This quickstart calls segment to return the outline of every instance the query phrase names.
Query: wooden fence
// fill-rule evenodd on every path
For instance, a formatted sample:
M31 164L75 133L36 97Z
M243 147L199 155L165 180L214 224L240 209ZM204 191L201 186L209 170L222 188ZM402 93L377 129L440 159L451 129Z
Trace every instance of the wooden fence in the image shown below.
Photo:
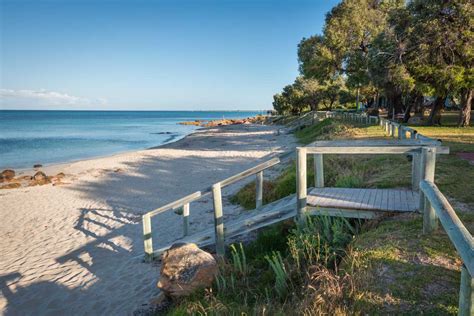
M438 219L460 256L463 262L461 269L461 276L459 300L459 315L474 315L474 308L473 304L474 300L473 294L474 282L472 275L474 275L474 241L473 237L465 227L444 195L439 190L432 180L427 179L420 181L420 188L424 195L425 199L424 208L423 231L427 234L432 232L438 228Z
M182 208L183 224L183 235L186 236L189 234L189 226L190 204L212 193L214 212L216 249L217 254L224 255L224 225L222 199L222 188L256 174L256 209L262 207L263 203L263 171L281 162L279 158L274 158L214 184L205 190L195 192L147 213L142 216L145 255L147 259L152 259L155 254L153 249L152 226L151 220L153 216L157 215L164 212L177 209Z
M461 276L459 300L459 315L474 315L474 274L474 238L463 224L446 198L434 183L434 177L436 154L436 147L428 147L422 149L422 153L412 153L412 175L412 187L420 191L420 202L419 209L423 214L423 234L429 234L438 229L438 222L440 222L457 251L463 262L461 269ZM418 140L438 146L441 144L441 140L436 140L421 134L416 130L412 128L384 118L379 118L379 124L384 130L387 136L397 139L401 141L408 139Z
M434 183L436 155L449 153L449 148L441 147L441 142L422 135L412 128L381 118L352 113L336 112L317 112L318 118L330 117L348 120L365 124L378 123L392 139L371 141L367 144L363 144L364 140L352 140L345 144L341 141L338 146L331 146L320 142L297 148L297 174L296 215L301 218L306 213L308 188L306 175L307 163L307 155L312 154L314 158L315 176L315 188L324 188L323 154L408 154L412 156L412 182L413 190L419 191L419 205L418 210L423 213L423 233L428 234L437 229L439 220L463 261L461 276L459 307L459 315L474 315L473 303L474 299L474 280L472 276L474 272L474 241L472 236L464 226L447 200ZM156 253L153 249L151 217L166 211L182 208L183 224L183 236L189 235L189 225L190 203L210 194L213 198L216 253L222 257L225 253L224 216L222 201L222 188L252 175L256 175L256 209L261 208L263 204L263 171L279 163L280 159L274 158L214 184L206 190L195 192L184 197L143 215L143 229L145 254L147 258L153 258ZM268 223L262 223L261 227Z

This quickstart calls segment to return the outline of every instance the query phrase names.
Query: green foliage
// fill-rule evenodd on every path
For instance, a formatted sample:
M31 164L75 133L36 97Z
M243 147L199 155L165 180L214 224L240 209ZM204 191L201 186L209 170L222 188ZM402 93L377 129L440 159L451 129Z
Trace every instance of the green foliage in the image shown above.
M280 252L273 252L271 256L266 256L265 258L269 264L274 274L275 280L275 290L280 298L284 298L287 294L289 285L288 286L289 277L281 256Z
M233 244L229 247L231 248L232 262L234 266L235 271L236 270L243 276L247 275L248 271L247 261L246 258L244 249L242 243L240 243L238 248Z
M348 91L346 90L344 78L340 77L331 78L330 80L320 81L310 78L297 77L293 84L285 86L282 92L274 95L273 107L280 114L287 115L289 114L298 115L309 110L315 111L321 108L325 110L331 110L339 105L339 101L342 94L346 99Z
M460 115L459 125L468 126L474 90L474 7L471 1L465 0L441 1L437 0L385 1L359 0L342 0L327 15L322 35L316 35L302 39L298 46L298 63L301 76L292 85L285 87L282 94L275 95L274 107L281 113L290 113L299 114L308 109L331 108L335 105L353 101L357 90L362 101L372 105L381 95L388 101L388 113L408 113L413 105L409 98L411 94L437 97L439 101L437 105L433 105L429 120L431 124L437 123L443 100L453 96L459 99L464 110ZM311 90L307 91L298 86L298 82L313 81ZM300 91L297 98L289 91Z
M326 266L334 266L338 259L344 255L345 248L351 240L355 230L351 224L344 218L333 217L326 215L322 215L313 218L307 217L293 229L288 239L288 243L291 256L295 263L298 269L318 264L322 264Z

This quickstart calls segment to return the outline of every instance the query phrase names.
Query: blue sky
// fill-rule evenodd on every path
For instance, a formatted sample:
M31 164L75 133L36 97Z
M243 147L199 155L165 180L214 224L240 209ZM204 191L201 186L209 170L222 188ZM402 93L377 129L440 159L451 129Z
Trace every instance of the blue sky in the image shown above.
M138 1L35 0L1 0L1 79L0 84L2 101L0 108L29 109L116 109L179 110L257 110L271 108L272 96L285 85L293 81L297 73L297 45L301 38L320 33L326 12L339 1L200 0Z

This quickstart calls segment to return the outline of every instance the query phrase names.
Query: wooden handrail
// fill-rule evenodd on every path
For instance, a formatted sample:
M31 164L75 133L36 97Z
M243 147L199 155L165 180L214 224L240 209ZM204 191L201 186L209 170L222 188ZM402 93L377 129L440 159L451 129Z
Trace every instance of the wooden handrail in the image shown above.
M212 191L210 190L206 190L208 191L198 191L188 195L184 197L167 204L159 208L154 210L147 213L147 215L152 216L154 216L160 213L164 212L168 210L177 208L196 200L203 197L207 195Z
M280 162L280 158L274 158L272 159L253 167L246 170L221 181L220 182L221 187L224 187L234 183L243 179L249 176L256 174L277 164Z
M185 236L188 235L189 227L189 217L190 209L189 204L211 193L213 196L213 200L216 225L216 231L217 253L223 256L224 248L224 228L222 205L221 188L234 183L252 175L257 175L256 196L256 208L262 207L263 201L263 171L279 163L280 163L280 158L274 158L248 169L221 181L216 183L210 187L203 191L197 191L179 199L169 203L161 207L146 213L142 217L145 255L149 258L153 257L152 227L150 219L154 216L172 209L183 207L183 232Z
M447 199L433 182L422 180L420 183L420 188L434 210L447 234L463 261L467 269L471 275L474 275L474 239L459 218Z
M420 153L423 147L411 146L369 146L347 147L305 147L308 154L401 154L416 153ZM437 154L449 154L449 147L436 147Z

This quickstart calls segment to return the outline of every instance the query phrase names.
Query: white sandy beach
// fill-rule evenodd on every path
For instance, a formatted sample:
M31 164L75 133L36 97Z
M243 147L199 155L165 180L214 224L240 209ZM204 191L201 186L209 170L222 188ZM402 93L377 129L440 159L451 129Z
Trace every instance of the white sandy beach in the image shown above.
M254 165L279 153L293 149L295 145L292 135L276 135L276 127L253 125L236 125L201 130L175 143L152 149L42 168L48 176L62 171L66 174L65 185L46 185L0 191L0 315L130 315L158 293L156 285L159 275L159 266L145 263L135 258L143 253L141 214L187 194L203 189L220 180ZM154 248L180 237L182 219L172 211L153 218ZM209 199L191 204L191 230L195 231L213 225L212 204ZM237 215L241 210L227 202L224 209L227 218ZM223 194L237 190L237 186L230 186Z

